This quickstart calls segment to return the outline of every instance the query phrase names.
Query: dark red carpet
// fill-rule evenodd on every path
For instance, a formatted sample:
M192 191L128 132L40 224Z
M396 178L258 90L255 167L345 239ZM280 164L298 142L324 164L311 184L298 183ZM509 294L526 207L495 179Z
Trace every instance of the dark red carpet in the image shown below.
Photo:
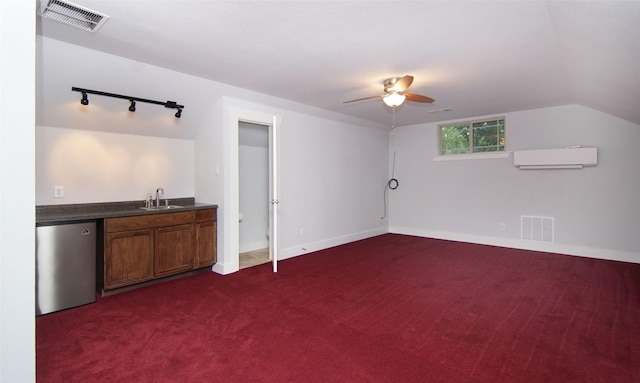
M278 274L272 274L270 265L262 265L227 276L205 273L99 299L97 303L36 318L37 377L39 382L609 382L640 382L640 265L388 234L280 262Z

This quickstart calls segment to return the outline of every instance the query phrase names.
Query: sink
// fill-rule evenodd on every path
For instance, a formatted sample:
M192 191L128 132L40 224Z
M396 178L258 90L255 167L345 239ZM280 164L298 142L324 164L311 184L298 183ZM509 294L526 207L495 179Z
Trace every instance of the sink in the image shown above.
M140 209L148 211L156 211L169 210L183 208L183 206L177 205L166 205L168 206L162 205L164 206L142 207Z

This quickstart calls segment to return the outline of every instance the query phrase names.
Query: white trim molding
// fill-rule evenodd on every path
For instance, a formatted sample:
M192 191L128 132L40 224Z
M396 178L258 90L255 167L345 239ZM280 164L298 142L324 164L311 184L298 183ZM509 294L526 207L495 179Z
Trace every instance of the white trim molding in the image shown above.
M330 238L324 240L301 244L284 249L281 249L280 256L280 260L286 259L337 246L360 240L369 238L388 233L386 226L374 229L360 232L338 237Z
M389 233L410 235L423 237L471 243L494 246L536 251L562 254L567 255L635 263L640 263L640 252L595 248L570 245L531 242L518 239L491 237L449 232L425 230L403 227L390 227Z

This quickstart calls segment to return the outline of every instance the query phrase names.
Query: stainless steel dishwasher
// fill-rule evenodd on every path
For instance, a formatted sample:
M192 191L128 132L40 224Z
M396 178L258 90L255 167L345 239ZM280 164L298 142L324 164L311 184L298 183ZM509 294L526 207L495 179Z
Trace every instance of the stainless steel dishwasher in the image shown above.
M43 225L36 226L36 315L41 315L94 302L96 298L96 221L63 224Z

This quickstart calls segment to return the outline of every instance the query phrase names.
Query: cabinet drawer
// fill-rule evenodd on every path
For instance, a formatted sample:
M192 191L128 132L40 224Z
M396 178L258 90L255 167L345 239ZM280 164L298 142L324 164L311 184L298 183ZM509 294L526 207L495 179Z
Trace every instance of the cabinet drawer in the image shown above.
M211 221L216 221L216 209L207 209L203 210L196 210L195 213L195 218L196 222Z
M194 211L186 211L188 212L183 212L156 214L152 214L140 216L130 217L112 218L104 220L105 233L110 233L131 230L135 230L177 225L186 224L191 224L194 220Z

